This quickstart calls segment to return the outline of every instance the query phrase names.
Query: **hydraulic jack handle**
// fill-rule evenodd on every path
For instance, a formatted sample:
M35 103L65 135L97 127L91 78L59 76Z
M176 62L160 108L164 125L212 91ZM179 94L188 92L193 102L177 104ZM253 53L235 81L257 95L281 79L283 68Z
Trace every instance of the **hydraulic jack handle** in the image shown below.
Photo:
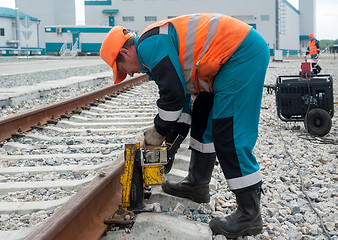
M167 154L167 158L168 162L165 166L164 173L167 174L169 173L171 169L175 158L175 153L176 155L178 148L179 150L180 145L183 141L185 139L182 135L178 134L178 135L169 149L168 148Z

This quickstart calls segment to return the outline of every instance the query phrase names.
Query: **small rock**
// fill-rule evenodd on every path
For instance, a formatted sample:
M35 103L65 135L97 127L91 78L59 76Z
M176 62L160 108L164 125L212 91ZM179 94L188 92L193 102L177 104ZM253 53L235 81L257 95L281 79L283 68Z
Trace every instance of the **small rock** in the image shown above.
M47 165L54 166L55 162L56 163L54 159L46 159L45 162Z
M223 235L216 235L214 239L215 240L227 240L227 238Z
M202 203L200 204L199 205L197 210L199 213L206 214L211 214L213 211L214 210L210 208L212 207L207 203Z
M185 209L184 205L178 202L176 206L173 211L174 212L178 213L179 214L183 214L183 213Z
M158 213L161 212L161 207L160 203L155 202L154 204L153 202L153 211Z

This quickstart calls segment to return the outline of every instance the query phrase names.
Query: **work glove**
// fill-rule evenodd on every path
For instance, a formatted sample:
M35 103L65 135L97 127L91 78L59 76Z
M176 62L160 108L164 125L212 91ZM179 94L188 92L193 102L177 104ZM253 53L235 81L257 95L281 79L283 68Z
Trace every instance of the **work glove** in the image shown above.
M146 130L144 134L144 140L146 145L158 146L162 145L163 141L165 140L165 136L163 136L156 131L155 126L153 126L147 129Z

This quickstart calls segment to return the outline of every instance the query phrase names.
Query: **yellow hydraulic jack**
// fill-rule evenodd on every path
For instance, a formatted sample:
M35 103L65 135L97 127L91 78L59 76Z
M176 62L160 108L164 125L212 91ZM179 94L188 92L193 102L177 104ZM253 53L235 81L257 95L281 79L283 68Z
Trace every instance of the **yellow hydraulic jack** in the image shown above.
M126 144L124 153L125 157L125 171L119 182L123 185L122 202L117 210L103 222L108 226L129 227L133 224L135 217L135 211L141 211L144 207L144 189L150 185L160 184L164 182L164 174L167 174L171 169L174 159L174 157L180 145L184 139L180 134L178 136L170 147L159 147L151 151L140 148L140 143L132 144ZM126 209L129 208L133 212Z
M132 144L125 144L125 170L124 174L121 178L121 184L123 185L122 200L123 208L127 209L127 208L135 210L144 208L144 187L152 185L160 184L164 182L164 175L170 171L174 160L174 157L180 145L185 138L180 135L179 134L173 143L169 148L168 146L155 148L153 152L140 147L140 143Z

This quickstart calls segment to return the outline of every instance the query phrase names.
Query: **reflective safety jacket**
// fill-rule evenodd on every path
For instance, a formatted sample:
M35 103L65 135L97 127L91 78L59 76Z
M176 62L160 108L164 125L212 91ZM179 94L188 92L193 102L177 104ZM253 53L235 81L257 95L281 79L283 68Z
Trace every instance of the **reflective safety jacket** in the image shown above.
M186 94L196 93L202 91L212 91L212 82L222 65L229 59L249 33L251 29L249 25L230 17L218 14L193 14L165 20L153 24L146 28L140 36L135 37L135 46L142 71L148 74L150 79L155 81L159 89L160 98L157 101L158 113L154 120L155 128L161 135L166 136L177 122L183 122L189 124L190 121L184 106L188 106L186 100L190 99Z
M318 40L314 38L311 42L310 40L308 44L308 49L310 53L310 55L313 55L318 54L319 48L319 44Z
M191 92L209 91L212 87L212 81L222 65L228 60L248 34L251 28L250 26L238 20L231 17L219 14L197 14L193 15L187 15L171 19L164 20L148 26L143 32L141 36L152 30L156 27L160 27L160 32L164 33L168 33L168 23L172 23L176 30L178 36L179 46L179 57L184 74L187 86L191 86L190 81L194 83L195 91L188 89Z

